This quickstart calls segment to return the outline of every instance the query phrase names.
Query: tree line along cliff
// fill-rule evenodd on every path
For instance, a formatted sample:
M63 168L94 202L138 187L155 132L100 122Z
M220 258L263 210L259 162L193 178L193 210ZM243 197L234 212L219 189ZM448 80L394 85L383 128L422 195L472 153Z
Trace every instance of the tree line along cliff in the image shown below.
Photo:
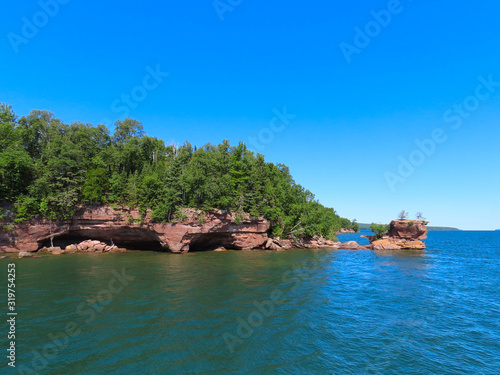
M266 162L263 155L251 153L243 143L233 146L226 140L217 145L207 144L197 149L186 141L182 146L166 145L163 140L145 135L141 122L131 119L116 122L113 134L104 126L79 123L65 124L47 111L34 110L27 116L17 118L10 105L0 104L0 202L9 209L0 213L5 221L21 222L34 218L60 220L72 217L80 204L104 204L137 208L144 218L148 212L156 223L164 223L182 220L182 208L194 208L203 210L222 209L268 219L271 224L269 234L274 237L322 236L329 239L342 228L358 230L357 223L341 217L333 209L322 206L310 191L295 182L285 165Z

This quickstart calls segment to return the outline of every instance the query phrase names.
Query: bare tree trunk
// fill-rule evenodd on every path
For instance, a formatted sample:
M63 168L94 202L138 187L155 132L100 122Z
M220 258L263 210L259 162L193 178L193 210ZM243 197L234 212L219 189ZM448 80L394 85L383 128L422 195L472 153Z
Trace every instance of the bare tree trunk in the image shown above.
M53 239L54 237L53 235L52 220L51 218L49 222L50 224L50 244L52 249L54 247L53 243Z

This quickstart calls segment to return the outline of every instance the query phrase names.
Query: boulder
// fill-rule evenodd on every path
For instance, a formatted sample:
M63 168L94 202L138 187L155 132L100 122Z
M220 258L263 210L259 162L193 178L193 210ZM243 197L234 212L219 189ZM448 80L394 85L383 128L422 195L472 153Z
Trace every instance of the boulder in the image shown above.
M268 249L270 250L277 251L284 251L285 249L281 246L278 244L274 242L272 242L272 243L269 247Z
M340 248L341 242L334 242L330 240L326 240L325 238L321 237L314 237L312 238L305 238L293 241L290 241L290 248L309 249L318 249L335 250Z
M108 246L106 244L100 243L96 245L94 245L94 251L99 252L103 252Z
M288 239L282 239L278 237L276 238L269 238L266 242L264 248L268 250L278 251L282 251L289 250L293 248L298 248L296 242L292 242L292 240Z
M339 248L341 249L356 250L361 250L365 249L365 247L358 244L357 242L353 241L349 241L345 243L342 243Z
M372 246L373 250L401 250L402 248L401 246L397 244L386 239L383 239L372 242Z
M90 240L85 241L81 242L80 243L76 245L78 251L83 252L87 251L89 248L90 244Z
M341 234L352 233L356 233L356 231L352 229L340 228L342 229L334 234Z
M42 248L37 251L37 254L48 254L50 253L49 248L45 247Z
M115 247L110 248L110 250L107 250L111 253L123 253L128 251L124 248L120 248L115 246Z
M77 246L73 244L71 245L66 246L65 251L67 253L76 253L78 250Z
M78 243L80 244L67 246L67 249L69 249L73 252L104 252L109 246L106 244L97 240L87 240L85 241Z
M272 245L273 247L274 243L274 240L272 238L268 238L268 240L267 240L264 248L266 249L270 249Z

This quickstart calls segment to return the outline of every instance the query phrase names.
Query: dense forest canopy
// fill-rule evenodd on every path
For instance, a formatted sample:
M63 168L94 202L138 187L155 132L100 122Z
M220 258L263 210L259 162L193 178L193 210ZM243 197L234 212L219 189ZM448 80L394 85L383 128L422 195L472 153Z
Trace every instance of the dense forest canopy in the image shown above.
M106 204L138 207L144 216L149 210L154 221L170 222L180 215L180 209L190 207L206 210L217 208L249 213L254 216L263 216L272 222L272 236L283 236L321 235L330 239L341 228L355 228L358 224L338 216L333 209L322 206L310 191L295 183L286 165L265 162L263 155L250 152L242 142L233 147L226 140L217 145L207 144L198 149L186 141L182 146L165 145L162 140L146 135L140 122L130 118L116 122L113 135L104 125L94 126L77 122L70 125L64 124L47 111L33 110L28 116L17 118L10 105L0 104L0 201L13 202L17 223L31 218L64 219L70 217L81 203Z

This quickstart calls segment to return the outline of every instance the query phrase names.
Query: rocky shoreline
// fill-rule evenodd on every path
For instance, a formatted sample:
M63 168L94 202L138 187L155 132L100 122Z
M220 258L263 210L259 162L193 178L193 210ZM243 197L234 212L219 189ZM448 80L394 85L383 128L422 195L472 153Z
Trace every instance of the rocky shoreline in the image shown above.
M176 222L164 224L153 223L148 214L142 218L137 209L115 208L108 206L82 206L70 220L52 222L47 220L5 225L0 229L0 253L18 253L22 256L28 256L37 253L47 253L57 255L68 253L95 253L122 252L128 249L143 249L181 253L197 251L254 250L266 250L283 251L293 249L340 249L361 250L368 249L379 250L424 249L426 245L420 240L426 238L427 222L393 221L390 229L386 236L379 240L369 237L370 245L360 245L353 240L345 243L329 241L323 238L304 238L299 240L291 239L271 238L267 235L271 224L268 220L230 211L216 210L208 212L192 209L183 209L182 218Z

